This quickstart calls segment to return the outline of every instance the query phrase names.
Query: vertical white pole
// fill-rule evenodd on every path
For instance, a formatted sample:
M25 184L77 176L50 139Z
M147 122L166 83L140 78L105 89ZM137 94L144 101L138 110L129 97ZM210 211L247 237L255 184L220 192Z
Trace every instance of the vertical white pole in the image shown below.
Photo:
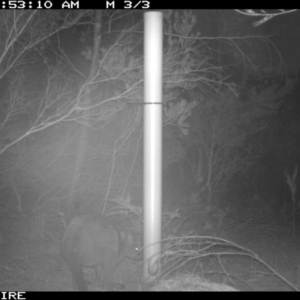
M144 253L144 279L150 282L159 274L160 266L160 257L161 247L160 243L161 237L161 206L162 184L162 77L163 55L163 14L160 12L146 12L144 15L144 106L144 244L145 248Z

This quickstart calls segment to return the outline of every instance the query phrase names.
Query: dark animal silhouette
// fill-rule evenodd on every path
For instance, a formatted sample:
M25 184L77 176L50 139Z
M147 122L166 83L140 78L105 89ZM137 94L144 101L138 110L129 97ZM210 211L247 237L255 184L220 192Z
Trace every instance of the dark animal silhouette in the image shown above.
M83 291L88 291L88 285L84 276L84 268L91 267L94 269L97 281L101 279L103 290L115 290L115 285L113 280L115 267L125 256L134 258L137 252L136 245L132 234L116 227L108 220L102 216L89 215L74 217L67 227L61 243L61 255L68 264L71 269L74 288Z

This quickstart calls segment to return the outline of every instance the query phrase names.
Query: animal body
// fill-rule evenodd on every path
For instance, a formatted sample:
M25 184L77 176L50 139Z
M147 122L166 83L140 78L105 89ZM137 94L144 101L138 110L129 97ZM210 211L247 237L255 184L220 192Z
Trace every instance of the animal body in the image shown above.
M61 254L63 258L68 264L72 274L73 284L74 288L83 291L88 291L88 284L84 275L85 268L93 268L98 282L101 279L103 290L115 290L115 285L113 280L115 267L125 256L134 258L138 250L134 238L132 234L117 227L110 221L102 216L94 215L75 216L69 223L64 234L61 245Z

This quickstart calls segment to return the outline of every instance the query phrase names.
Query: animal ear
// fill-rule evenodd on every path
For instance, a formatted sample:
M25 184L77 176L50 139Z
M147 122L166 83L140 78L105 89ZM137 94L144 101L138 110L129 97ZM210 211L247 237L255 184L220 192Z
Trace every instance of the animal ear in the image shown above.
M128 243L132 245L134 242L134 238L132 233L125 231L121 231L119 236L122 241L126 241Z
M119 235L121 240L125 240L126 236L125 232L121 232L123 231L119 232Z
M134 238L132 233L128 233L127 236L128 242L131 242L129 243L134 244Z

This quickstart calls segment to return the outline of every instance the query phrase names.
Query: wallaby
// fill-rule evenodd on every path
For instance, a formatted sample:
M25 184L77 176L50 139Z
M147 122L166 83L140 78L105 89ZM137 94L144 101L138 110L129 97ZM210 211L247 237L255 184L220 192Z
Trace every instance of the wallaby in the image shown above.
M61 245L61 255L68 264L72 273L73 283L74 288L83 291L88 291L88 285L84 277L83 269L87 267L92 267L95 271L96 278L99 282L102 278L102 287L106 290L115 290L115 285L113 280L115 267L125 256L134 258L138 250L133 235L127 231L121 230L105 217L96 215L75 216L69 223L64 234Z

